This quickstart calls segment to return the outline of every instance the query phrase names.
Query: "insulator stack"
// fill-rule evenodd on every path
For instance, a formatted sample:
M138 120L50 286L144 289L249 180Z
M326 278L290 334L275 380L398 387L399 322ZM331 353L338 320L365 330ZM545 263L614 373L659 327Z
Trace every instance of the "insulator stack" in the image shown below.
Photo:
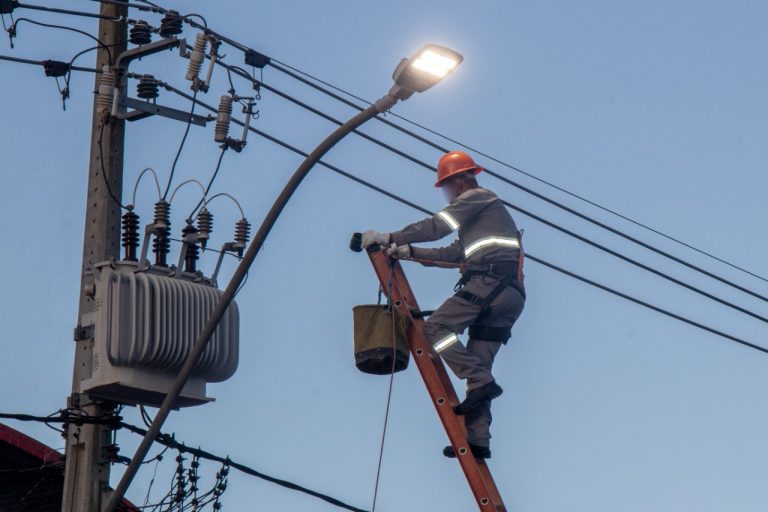
M199 213L197 217L197 227L199 234L198 238L202 247L206 249L208 238L209 240L213 227L213 215L207 208L203 208Z
M137 85L137 97L144 99L156 99L159 95L159 82L151 75L144 75L139 81Z
M245 217L236 222L234 241L238 250L238 254L242 257L243 252L249 240L251 226Z
M177 503L182 503L186 495L186 485L185 472L183 463L185 459L180 453L176 459L177 464L176 475L176 485L177 489L173 499Z
M221 143L226 142L228 137L232 111L233 99L231 95L223 95L220 100L215 127L215 133L214 138L215 142Z
M194 47L190 54L187 72L185 77L186 79L194 82L199 81L199 73L203 62L205 58L205 54L208 42L206 35L202 33L198 33L196 36Z
M143 20L139 20L134 24L130 30L129 36L129 40L132 44L137 45L143 45L147 44L151 42L151 32L152 28Z
M178 12L170 9L161 20L161 25L158 33L164 38L172 37L181 33L183 20Z
M159 228L153 241L153 251L155 255L155 264L163 267L167 267L167 258L170 248L170 205L166 200L161 200L155 203L154 214L154 224L165 226L163 228Z
M132 208L129 208L127 212L122 217L122 226L123 230L122 235L122 246L125 248L124 259L130 261L137 261L137 249L139 245L139 216L134 212Z
M105 65L102 69L99 85L97 101L97 109L99 113L111 112L114 95L114 74L109 66Z
M192 273L196 271L196 263L199 258L199 248L197 244L187 242L187 247L184 262L184 271ZM189 235L194 235L198 233L198 229L190 222L182 230L183 239L186 240Z

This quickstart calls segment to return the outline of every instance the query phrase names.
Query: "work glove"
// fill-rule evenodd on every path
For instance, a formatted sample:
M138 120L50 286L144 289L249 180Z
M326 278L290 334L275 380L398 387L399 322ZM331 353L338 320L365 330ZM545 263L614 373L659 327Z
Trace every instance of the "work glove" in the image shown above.
M387 255L393 258L398 259L407 259L411 257L411 248L410 244L407 244L398 246L393 242L387 250Z
M371 245L377 244L385 248L389 243L389 233L383 233L372 230L367 230L362 235L361 243L363 249L367 249Z

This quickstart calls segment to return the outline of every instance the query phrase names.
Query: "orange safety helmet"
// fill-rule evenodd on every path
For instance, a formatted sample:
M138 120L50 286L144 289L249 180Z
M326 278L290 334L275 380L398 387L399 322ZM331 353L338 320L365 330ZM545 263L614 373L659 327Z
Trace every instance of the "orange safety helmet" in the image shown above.
M465 172L470 171L475 175L479 174L484 169L477 165L469 154L462 151L451 151L442 156L439 161L437 173L438 177L434 187L441 187L444 180L452 176Z

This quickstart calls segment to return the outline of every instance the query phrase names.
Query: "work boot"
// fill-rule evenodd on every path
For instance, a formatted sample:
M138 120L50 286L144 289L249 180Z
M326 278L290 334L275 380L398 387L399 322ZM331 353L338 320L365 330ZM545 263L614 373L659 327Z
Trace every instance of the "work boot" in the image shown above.
M458 405L454 407L454 412L459 415L466 415L480 405L483 401L495 399L503 393L503 389L494 381L469 391L464 401Z
M489 447L482 446L476 445L469 443L470 450L476 459L487 459L491 458L491 452ZM452 458L456 458L456 454L453 446L449 446L444 447L443 453L445 457Z

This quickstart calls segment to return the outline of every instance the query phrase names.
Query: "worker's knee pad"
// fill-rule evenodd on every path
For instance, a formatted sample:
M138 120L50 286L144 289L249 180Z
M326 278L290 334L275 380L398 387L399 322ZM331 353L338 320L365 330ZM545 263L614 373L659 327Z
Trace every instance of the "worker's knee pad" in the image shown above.
M469 334L470 338L484 341L495 342L506 344L511 336L511 327L494 327L478 325L474 325L469 327Z

